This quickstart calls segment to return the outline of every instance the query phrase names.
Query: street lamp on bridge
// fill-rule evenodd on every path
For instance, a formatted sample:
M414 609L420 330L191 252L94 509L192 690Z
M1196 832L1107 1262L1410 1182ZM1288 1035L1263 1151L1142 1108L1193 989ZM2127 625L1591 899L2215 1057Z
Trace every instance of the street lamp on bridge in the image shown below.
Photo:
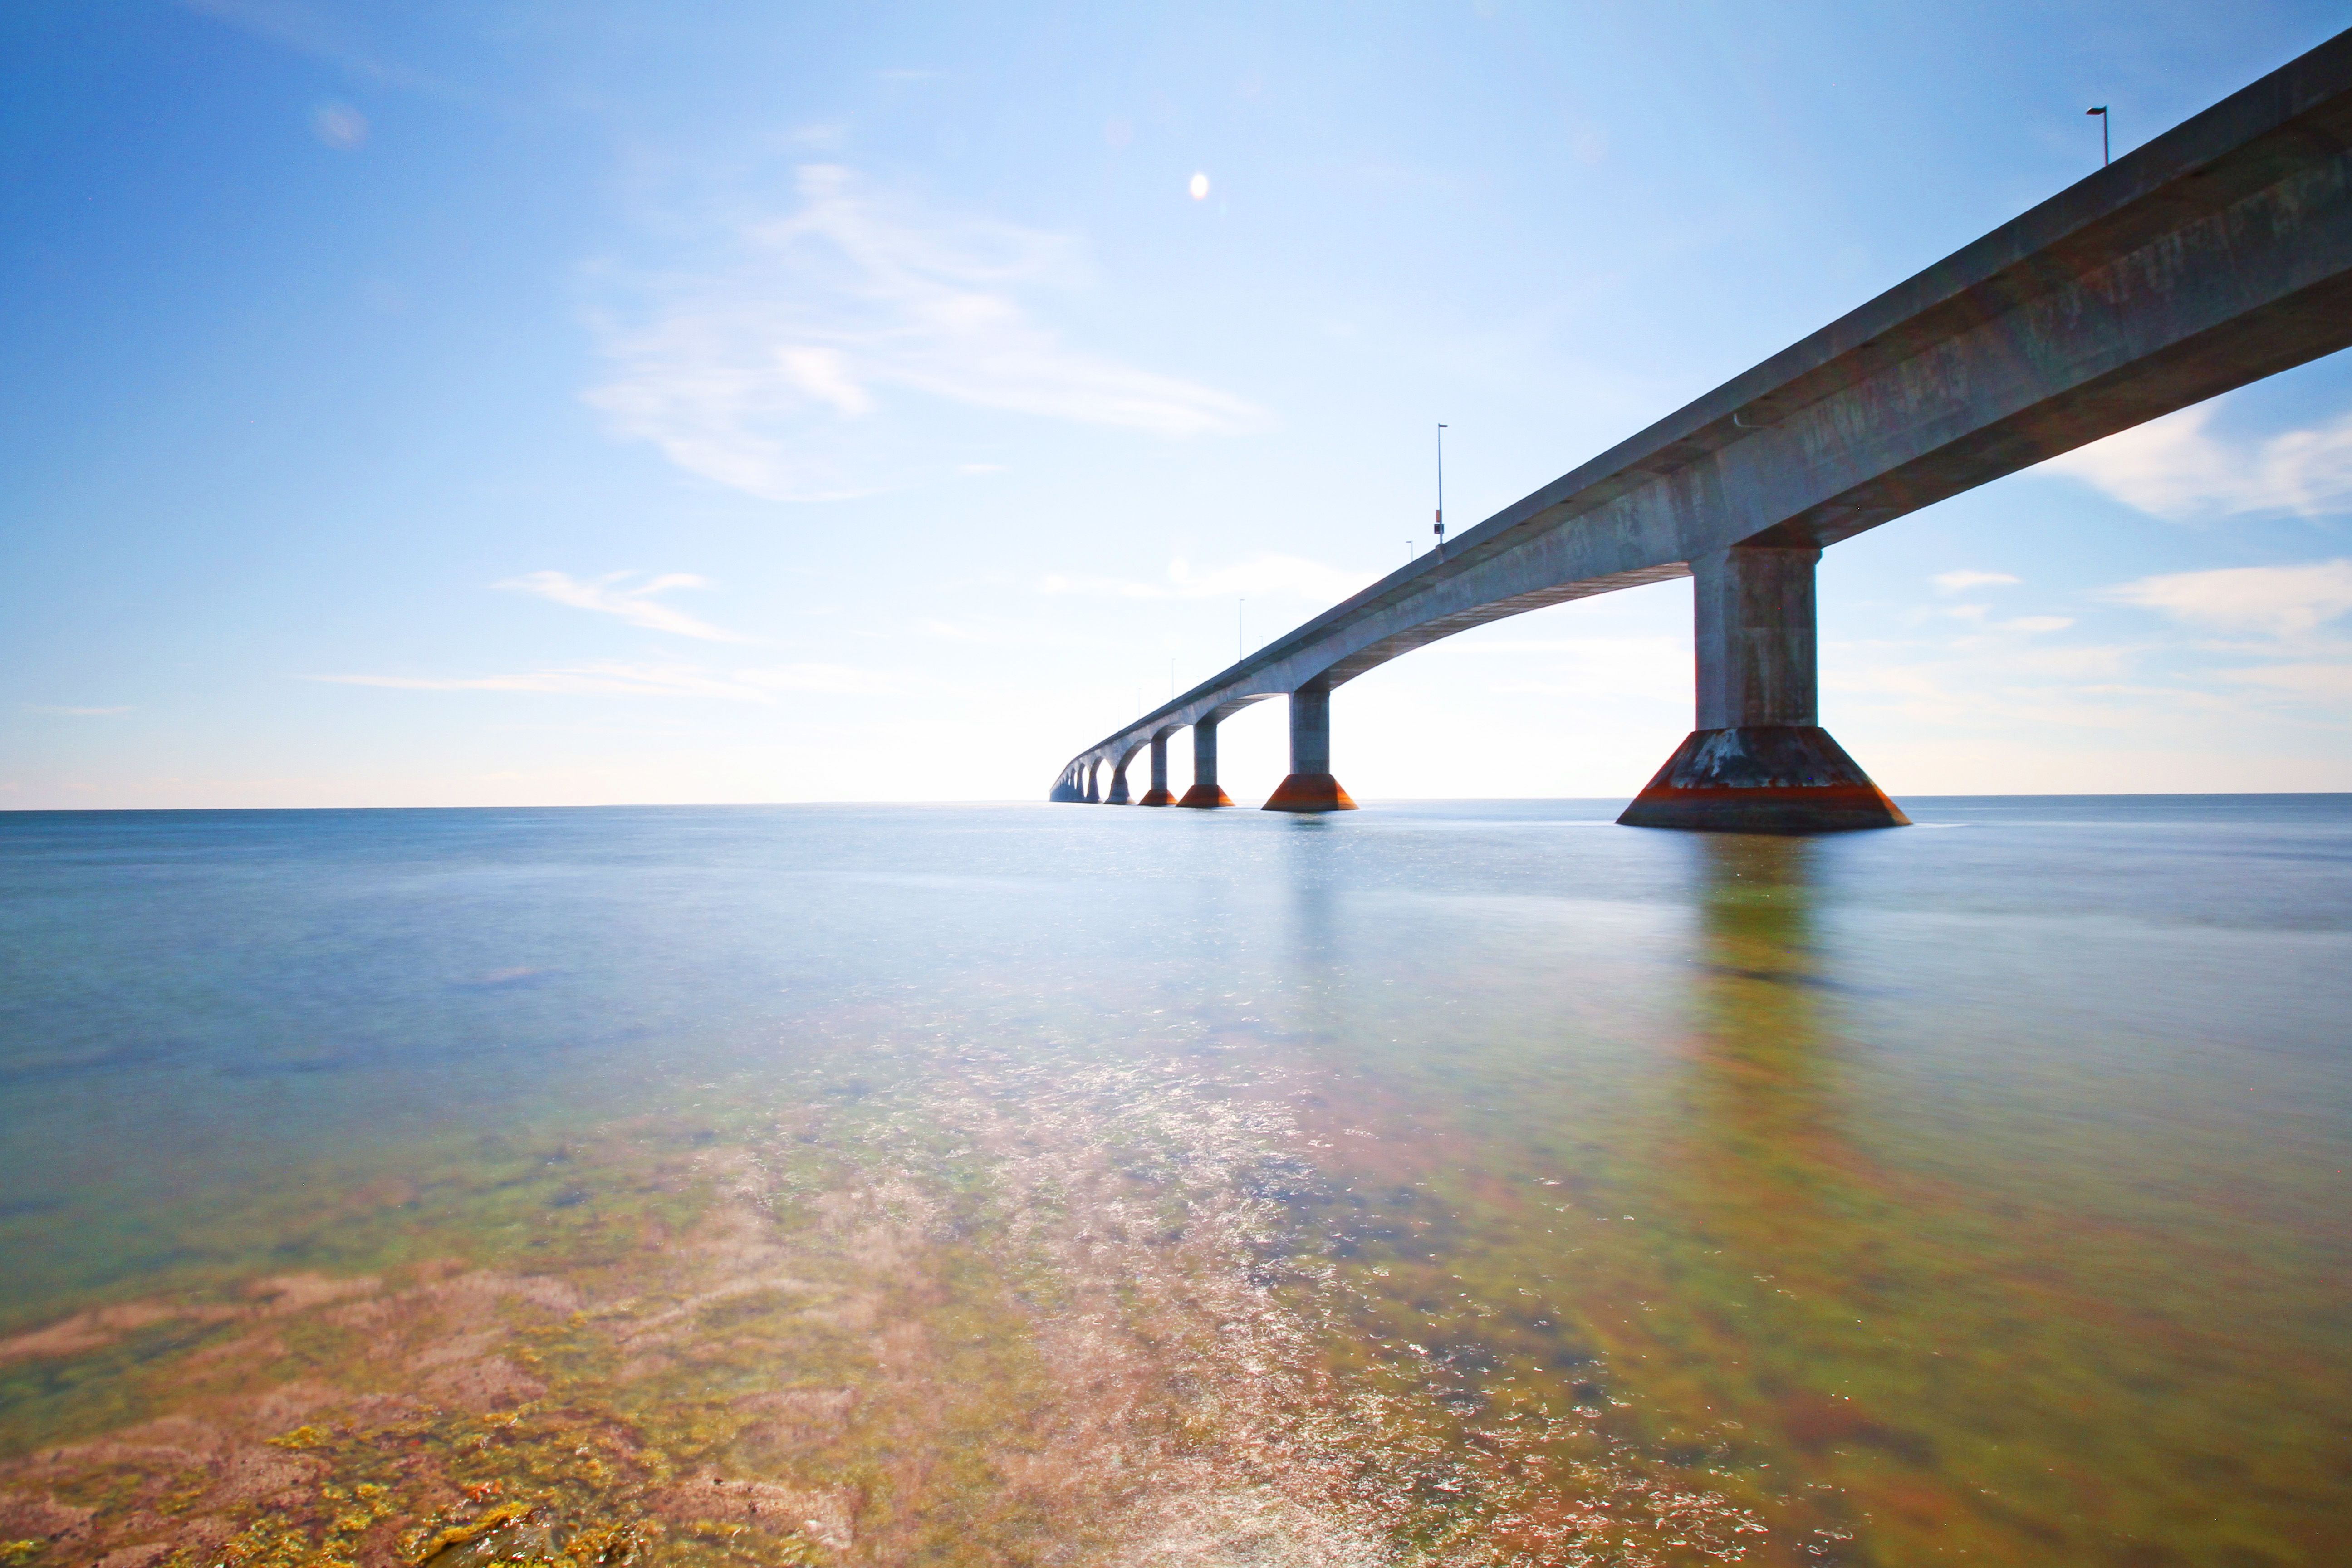
M1437 425L1436 448L1437 452L1436 474L1437 479L1437 498L1433 532L1435 536L1437 552L1442 559L1445 531L1443 513L1443 431L1449 426L1442 422Z

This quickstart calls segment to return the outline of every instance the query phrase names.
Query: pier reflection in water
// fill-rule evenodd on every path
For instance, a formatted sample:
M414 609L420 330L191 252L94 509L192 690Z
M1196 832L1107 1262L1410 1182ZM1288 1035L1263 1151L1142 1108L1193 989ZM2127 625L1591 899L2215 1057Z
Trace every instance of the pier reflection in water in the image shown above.
M149 1548L190 1562L508 1556L694 1562L2326 1563L2352 1501L2345 1176L2352 1092L2338 1023L2352 997L2352 808L2280 802L1929 804L1914 833L1823 841L1618 831L1597 805L1387 807L1332 820L996 810L449 814L16 822L0 932L0 1241L23 1263L0 1288L0 1541L42 1565Z

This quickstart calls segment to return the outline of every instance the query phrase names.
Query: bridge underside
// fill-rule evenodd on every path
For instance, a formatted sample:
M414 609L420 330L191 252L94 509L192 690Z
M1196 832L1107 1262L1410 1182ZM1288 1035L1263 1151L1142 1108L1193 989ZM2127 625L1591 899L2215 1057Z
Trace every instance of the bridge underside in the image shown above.
M1691 575L1688 564L1678 561L1642 569L1536 589L1436 616L1375 642L1333 663L1320 681L1327 690L1402 655L1461 632L1521 614L1627 588L1681 579Z

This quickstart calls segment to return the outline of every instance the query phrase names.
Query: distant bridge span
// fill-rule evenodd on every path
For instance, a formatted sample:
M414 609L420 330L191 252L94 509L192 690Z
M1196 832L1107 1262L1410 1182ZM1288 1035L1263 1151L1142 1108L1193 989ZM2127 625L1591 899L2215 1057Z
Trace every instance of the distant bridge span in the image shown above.
M1151 784L1139 805L1230 805L1216 779L1217 724L1253 701L1289 697L1291 769L1266 808L1315 812L1353 807L1330 771L1330 691L1388 659L1461 630L1546 605L1678 576L1695 576L1696 730L1619 820L1639 826L1790 832L1902 825L1907 820L1818 723L1813 580L1820 551L1867 529L2105 436L2352 344L2352 32L2345 32L1311 620L1071 759L1051 798L1126 803L1129 763L1148 747ZM1180 802L1167 786L1167 742L1188 725L1194 733L1194 782Z

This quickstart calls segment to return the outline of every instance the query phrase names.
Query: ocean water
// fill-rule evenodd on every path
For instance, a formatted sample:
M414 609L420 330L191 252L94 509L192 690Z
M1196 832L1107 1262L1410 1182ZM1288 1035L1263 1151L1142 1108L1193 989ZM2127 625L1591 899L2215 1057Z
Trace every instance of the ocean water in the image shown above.
M1907 799L1914 829L1801 841L1621 830L1601 802L1396 804L1332 817L1035 805L0 815L0 1563L1706 1563L2328 1564L2352 1559L2352 796Z

